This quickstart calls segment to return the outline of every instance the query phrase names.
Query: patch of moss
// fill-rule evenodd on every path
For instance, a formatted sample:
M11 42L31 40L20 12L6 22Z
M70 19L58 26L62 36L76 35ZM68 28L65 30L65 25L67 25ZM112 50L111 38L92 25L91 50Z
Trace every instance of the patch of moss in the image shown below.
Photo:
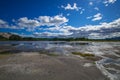
M94 61L93 64L96 64Z
M0 59L2 59L7 58L11 56L11 54L5 54L3 55L4 54L0 55Z
M95 57L95 55L93 54L84 53L78 52L72 52L72 54L77 55L84 57Z

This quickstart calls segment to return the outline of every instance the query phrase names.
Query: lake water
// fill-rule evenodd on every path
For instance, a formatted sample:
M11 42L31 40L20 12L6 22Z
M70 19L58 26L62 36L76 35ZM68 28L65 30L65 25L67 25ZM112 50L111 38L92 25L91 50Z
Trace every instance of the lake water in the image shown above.
M25 52L39 52L43 53L41 52L52 53L62 55L68 56L73 55L70 53L75 52L88 53L93 54L97 56L103 57L102 58L102 59L98 61L96 61L96 66L101 70L103 74L107 75L111 80L120 80L120 42L92 42L80 41L74 42L58 41L7 41L3 42L0 42L0 49L4 51L4 50L8 50L14 53Z

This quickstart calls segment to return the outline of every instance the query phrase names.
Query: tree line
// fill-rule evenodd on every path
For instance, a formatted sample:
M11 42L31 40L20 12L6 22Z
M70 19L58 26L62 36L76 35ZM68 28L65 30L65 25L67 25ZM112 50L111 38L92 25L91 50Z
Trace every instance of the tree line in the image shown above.
M115 40L107 39L90 39L82 37L80 38L71 38L73 37L69 38L56 38L58 37L52 38L41 38L27 37L22 37L18 35L13 35L15 34L12 35L8 38L6 38L2 36L0 36L0 41L113 41ZM118 41L119 41L119 40L118 39Z
M9 40L12 41L75 41L84 40L82 41L87 40L89 39L85 38L60 38L54 37L56 38L41 38L27 37L22 37L18 35L12 35L8 38L6 38L2 36L0 36L0 40L3 41Z

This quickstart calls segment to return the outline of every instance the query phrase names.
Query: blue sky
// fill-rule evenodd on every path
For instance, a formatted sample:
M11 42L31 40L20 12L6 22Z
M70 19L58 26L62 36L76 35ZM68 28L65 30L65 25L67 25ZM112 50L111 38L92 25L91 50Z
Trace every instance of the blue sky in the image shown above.
M42 37L79 37L98 38L103 38L120 37L120 9L119 11L120 5L120 0L74 0L0 0L0 32L9 32L21 35L22 36Z

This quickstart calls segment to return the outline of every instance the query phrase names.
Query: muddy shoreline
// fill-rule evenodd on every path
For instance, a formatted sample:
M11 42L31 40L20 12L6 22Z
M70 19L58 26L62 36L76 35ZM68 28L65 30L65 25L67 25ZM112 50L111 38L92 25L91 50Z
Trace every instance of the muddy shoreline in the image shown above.
M120 43L118 42L71 42L62 42L58 41L54 42L50 41L51 42L44 41L40 41L36 42L32 41L32 42L21 41L19 42L0 42L0 80L119 80L120 78L119 73L120 75Z
M78 58L80 57L72 56L49 56L44 54L40 54L36 52L32 52L26 53L28 52L21 52L23 53L16 54L12 54L12 56L6 58L0 59L0 80L108 80L101 72L100 70L96 68L95 64L91 61L83 59ZM89 66L84 66L85 64L89 64L87 63L92 64Z

